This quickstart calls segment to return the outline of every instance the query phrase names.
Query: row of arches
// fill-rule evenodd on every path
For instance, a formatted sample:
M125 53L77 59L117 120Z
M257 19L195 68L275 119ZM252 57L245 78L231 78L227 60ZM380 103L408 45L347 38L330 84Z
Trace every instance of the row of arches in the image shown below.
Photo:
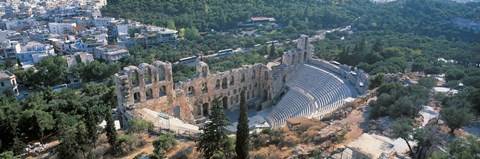
M223 79L222 80L218 79L216 79L215 86L215 90L224 89L228 89L228 81L227 77L223 77ZM229 85L231 86L235 85L235 77L232 75L230 78L230 80ZM246 81L246 77L245 73L242 73L241 77L240 82L243 83ZM256 79L257 74L255 70L253 70L253 73L251 79L254 80ZM267 80L269 79L268 74L269 76L268 71L265 71L264 74L265 80Z
M308 54L306 50L305 52L304 50L303 55L302 57L297 57L299 58L297 60L296 54L293 54L292 56L291 65L293 65L297 63L303 62L307 62L308 56L307 56ZM303 54L299 54L299 56L300 56ZM301 58L303 57L303 59Z
M158 97L156 98L162 97L167 95L167 92L166 87L167 86L163 85L159 87L158 92ZM153 92L152 88L148 88L145 93L145 99L148 100L155 98ZM143 95L139 92L135 92L133 95L134 103L138 103L141 102L142 96Z
M149 84L160 81L163 81L167 79L166 76L166 70L164 66L156 68L152 66L147 65L147 66L140 67L140 69L138 70L136 69L129 71L128 75L131 80L132 87L133 86L139 86L142 80L144 84ZM144 72L142 73L140 73L139 70L141 70ZM143 75L143 78L141 78L141 75Z
M236 105L240 104L240 98L241 98L239 94L235 95L231 95L230 97L226 96L220 98L222 105L224 109L229 109L229 106L232 105ZM197 116L203 116L207 117L211 114L211 110L213 106L208 102L206 102L200 105L197 105ZM252 99L255 98L256 98L257 93L253 90L249 90L247 91L246 92L246 99L247 101ZM263 99L264 101L269 100L271 100L271 95L270 95L268 90L264 88L263 93Z

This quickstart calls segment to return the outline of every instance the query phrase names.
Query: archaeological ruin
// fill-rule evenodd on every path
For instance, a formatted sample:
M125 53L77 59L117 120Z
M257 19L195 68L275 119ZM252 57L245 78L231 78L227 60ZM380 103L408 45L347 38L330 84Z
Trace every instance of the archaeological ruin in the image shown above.
M115 75L118 104L118 111L123 122L133 116L129 111L133 109L145 108L170 115L191 124L200 123L206 120L211 112L214 99L219 99L226 110L234 111L239 109L241 91L245 90L249 108L258 110L261 117L271 127L285 126L285 119L302 116L309 118L319 118L335 110L354 98L365 93L368 88L368 76L363 70L340 64L336 62L313 58L314 47L309 42L308 36L302 35L297 41L297 48L283 53L281 64L269 67L263 64L248 65L227 71L211 74L207 63L199 62L196 66L196 77L189 80L174 83L172 75L172 63L168 62L157 61L152 64L143 63L138 66L123 67L123 71Z

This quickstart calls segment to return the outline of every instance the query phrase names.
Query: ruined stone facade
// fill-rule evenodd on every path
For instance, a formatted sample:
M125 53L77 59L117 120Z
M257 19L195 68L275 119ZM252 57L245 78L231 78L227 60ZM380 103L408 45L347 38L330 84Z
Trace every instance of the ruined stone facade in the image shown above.
M312 58L314 47L309 42L308 36L302 35L297 42L297 48L284 53L281 65L270 68L262 64L247 65L239 68L228 71L210 74L208 65L203 62L199 62L196 69L197 73L195 78L185 81L174 83L172 75L172 63L157 61L152 64L140 64L138 67L134 66L124 67L121 73L115 75L115 80L117 89L118 107L119 114L127 113L127 109L147 108L155 111L162 112L181 119L190 123L195 123L196 120L200 121L210 114L214 99L218 98L223 107L232 111L239 109L240 97L240 92L245 89L247 101L250 108L254 108L258 110L271 106L277 96L285 86L285 82L289 79L295 69L296 64L311 62L318 65L326 65L330 66L328 62ZM352 83L356 83L368 81L368 79L358 79L358 73L355 77L350 76ZM344 68L334 67L339 69L334 72L341 73ZM360 72L362 78L365 77L363 72ZM120 115L124 117L128 115Z
M162 112L181 119L193 123L195 120L211 114L212 103L215 98L219 99L224 107L230 110L234 110L239 109L240 97L240 91L246 90L246 98L252 108L261 109L272 99L272 81L271 69L262 64L250 65L224 72L214 74L210 74L207 63L200 62L197 66L197 77L188 81L174 83L172 76L172 63L157 61L151 65L147 64L142 64L137 67L133 66L125 67L121 73L115 76L117 88L118 110L125 112L127 108L148 108L155 111Z

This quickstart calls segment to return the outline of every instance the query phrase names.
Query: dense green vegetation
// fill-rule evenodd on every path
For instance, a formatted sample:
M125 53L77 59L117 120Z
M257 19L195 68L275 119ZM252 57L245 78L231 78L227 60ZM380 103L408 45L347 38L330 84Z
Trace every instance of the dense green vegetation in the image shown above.
M48 91L31 94L25 100L21 101L3 96L0 97L0 122L2 129L0 130L1 140L1 151L9 150L18 155L24 152L23 144L35 140L42 142L46 135L56 135L61 142L57 150L62 156L75 156L81 152L86 153L96 141L97 137L97 126L98 122L105 118L105 112L116 105L116 97L113 86L108 87L101 84L87 84L82 90L78 91L67 89L58 92Z
M239 52L241 53L235 53L222 58L218 58L216 59L214 58L206 60L207 64L209 64L210 70L211 73L220 72L226 71L234 68L238 68L244 65L254 64L257 63L261 63L265 64L267 63L267 59L266 59L261 55L257 53L253 52L254 53L243 53Z
M410 118L414 118L423 107L428 102L430 94L430 90L423 86L419 85L411 85L404 87L401 83L397 82L388 82L381 85L378 91L379 95L377 101L372 103L372 109L370 114L370 118L374 118L386 116L390 116L394 118L398 118L403 116Z
M169 26L166 24L172 20L177 28L189 28L193 27L197 28L201 31L207 31L211 29L224 30L235 28L237 22L244 21L250 17L267 16L276 18L279 23L288 26L294 26L299 32L304 32L312 28L326 28L347 25L362 13L360 6L368 1L364 0L360 1L348 1L348 3L344 3L345 1L336 0L316 1L312 0L304 1L299 1L253 0L209 0L203 1L197 0L193 1L189 0L164 1L158 0L109 0L107 7L102 10L105 16L130 18L130 19L160 26Z
M447 159L451 158L466 159L478 158L478 156L477 156L480 152L480 146L479 148L480 143L480 139L473 136L468 136L465 138L457 138L452 142L449 145L446 154L442 153L436 153L432 154L431 158L434 159Z
M150 156L153 158L162 159L165 153L167 152L178 144L173 135L173 134L168 133L162 135L157 139L153 142L154 150L153 156Z
M78 64L70 67L68 67L65 59L60 56L48 56L41 61L35 64L35 69L31 68L26 71L19 69L13 70L14 74L18 77L20 81L24 82L25 84L41 86L45 87L68 83L68 78L79 78L82 82L86 83L96 81L104 80L111 77L111 76L119 71L119 66L116 64L109 64L104 62L96 61L86 63L78 62Z

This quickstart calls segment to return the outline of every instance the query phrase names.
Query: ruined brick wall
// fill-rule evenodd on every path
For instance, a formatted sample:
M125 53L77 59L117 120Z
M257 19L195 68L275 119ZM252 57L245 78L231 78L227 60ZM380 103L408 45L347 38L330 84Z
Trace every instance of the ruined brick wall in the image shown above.
M174 84L172 79L172 65L167 62L156 61L151 65L145 63L138 66L131 66L125 67L121 73L115 75L117 90L118 105L119 111L124 111L128 108L146 108L165 113L189 122L193 122L198 118L211 114L211 109L215 98L219 99L224 107L232 111L239 109L240 93L242 90L246 90L246 98L253 107L260 109L261 104L271 100L273 87L272 84L271 69L262 64L250 65L224 72L220 72L215 74L210 74L206 63L200 62L197 66L197 77L186 81Z

